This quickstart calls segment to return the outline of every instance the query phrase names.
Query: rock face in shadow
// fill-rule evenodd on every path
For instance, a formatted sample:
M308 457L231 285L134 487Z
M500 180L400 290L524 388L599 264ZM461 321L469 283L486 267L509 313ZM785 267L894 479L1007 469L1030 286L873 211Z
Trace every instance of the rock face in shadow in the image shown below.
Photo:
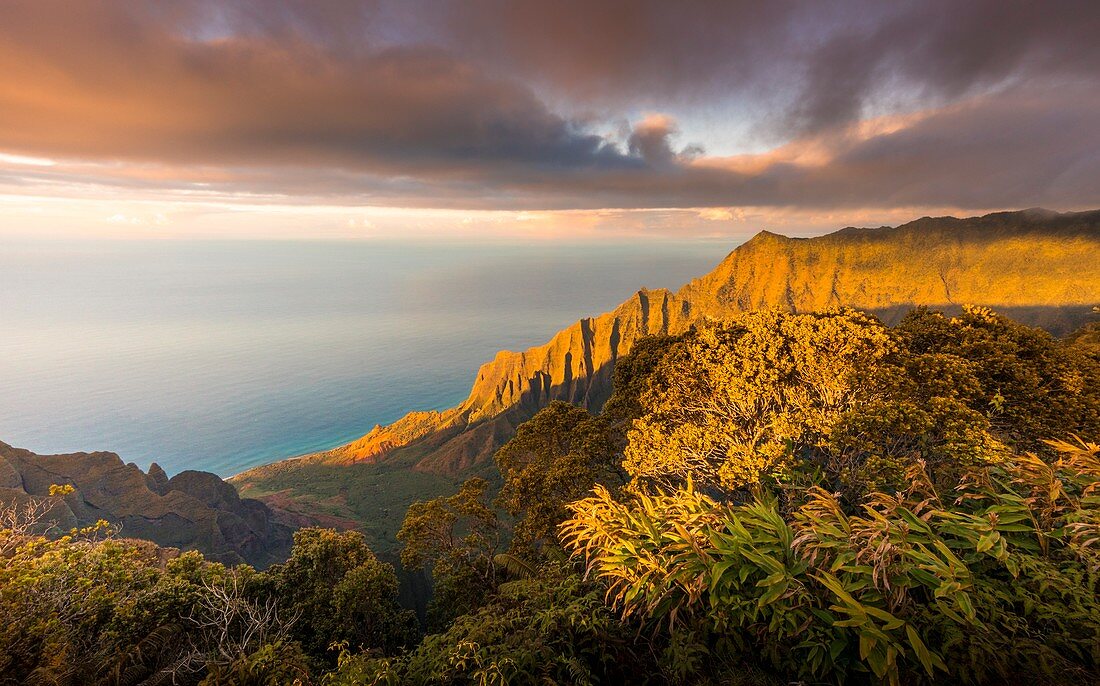
M292 533L288 527L275 522L271 510L260 501L240 498L234 487L210 472L185 471L169 479L159 465L153 464L147 474L134 464L125 464L118 455L109 452L39 455L0 442L0 503L47 495L52 484L70 484L76 489L51 511L50 516L61 530L91 524L101 519L121 526L121 536L149 540L160 546L201 551L207 558L229 564L247 563L260 567L285 559L289 553Z
M965 219L925 218L894 228L863 229L849 228L818 238L790 238L764 231L733 251L711 272L675 292L641 290L612 312L581 320L556 334L547 344L521 352L503 351L479 369L469 396L461 405L442 412L413 412L389 426L377 426L359 440L333 450L297 459L303 464L339 464L388 460L413 461L413 469L455 476L486 462L520 424L552 400L566 400L597 411L610 395L613 364L644 335L681 333L703 317L722 318L743 311L770 308L801 312L844 306L870 311L890 324L917 304L954 312L964 304L987 305L1020 321L1063 333L1083 324L1100 301L1100 211L1059 214L1038 209ZM268 468L260 467L233 478L243 486L262 485Z

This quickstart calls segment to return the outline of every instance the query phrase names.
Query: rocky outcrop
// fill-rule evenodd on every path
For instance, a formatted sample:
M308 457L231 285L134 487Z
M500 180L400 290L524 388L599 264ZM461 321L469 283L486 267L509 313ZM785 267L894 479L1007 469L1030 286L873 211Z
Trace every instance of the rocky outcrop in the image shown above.
M161 466L155 462L151 463L147 477L147 482L151 490L161 495L167 493L169 478Z
M889 322L917 304L952 310L963 304L984 304L1026 323L1043 326L1060 334L1083 323L1100 296L1100 261L1096 257L1100 241L1100 212L1056 214L1037 209L966 219L926 218L895 228L865 229L848 228L819 238L793 239L764 231L730 254L714 271L682 288L677 295L691 302L696 314L722 317L732 312L775 307L795 311L812 311L843 305L873 312Z
M259 501L240 498L233 486L210 473L187 471L170 478L154 463L147 474L132 463L126 464L117 454L106 452L41 455L0 443L0 503L48 495L51 484L69 484L75 488L49 514L61 530L90 524L102 519L121 527L121 536L152 541L160 546L199 551L211 559L230 564L247 563L262 567L286 558L291 544L291 530L273 519L271 510Z
M484 463L520 424L552 400L565 400L597 410L609 396L613 366L643 335L683 332L702 317L722 318L738 312L766 308L808 312L842 305L871 311L890 323L917 304L953 311L963 304L988 305L1019 320L1063 333L1085 321L1100 298L1100 212L1056 214L1037 209L967 219L926 218L895 228L863 229L849 228L818 238L794 239L764 231L731 253L716 269L675 292L641 290L611 313L583 319L555 335L547 344L521 352L503 351L479 369L468 398L459 406L442 412L415 412L388 426L378 426L359 440L328 452L300 458L302 464L396 460L411 461L415 469L454 475ZM263 484L265 466L235 477L242 484Z

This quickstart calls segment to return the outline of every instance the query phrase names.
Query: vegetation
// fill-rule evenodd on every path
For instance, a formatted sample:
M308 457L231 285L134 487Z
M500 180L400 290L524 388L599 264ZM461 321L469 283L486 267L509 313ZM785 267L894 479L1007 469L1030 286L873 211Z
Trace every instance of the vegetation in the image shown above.
M106 521L56 538L33 532L47 518L51 503L41 499L7 511L0 529L0 644L0 684L30 684L305 684L335 656L328 648L331 640L380 654L393 653L416 635L415 618L396 604L397 580L393 568L377 561L357 534L311 529L298 531L290 561L263 573L244 565L232 568L207 561L196 551L175 556L144 541L119 540Z
M1042 439L1078 432L1095 436L1100 432L1100 367L1093 358L1037 329L1018 325L983 308L968 308L962 316L951 319L925 309L915 310L891 330L869 316L850 311L795 316L770 312L743 315L724 323L707 323L669 350L656 367L640 400L641 415L629 433L624 463L639 488L679 486L690 476L696 485L730 492L765 480L790 478L792 466L819 465L827 486L857 495L871 488L899 488L912 464L922 460L937 483L950 484L960 468L1001 458L1010 447L1044 450Z
M405 569L427 569L435 586L422 635L413 613L399 605L395 570L376 557L360 534L313 528L298 531L290 559L264 572L210 563L195 553L174 554L116 536L106 523L60 536L45 530L51 499L13 505L0 514L0 624L14 629L0 634L0 683L413 684L554 684L1091 683L1100 680L1100 368L1089 328L1062 341L977 307L953 317L918 308L892 329L867 314L844 310L802 315L762 312L701 324L683 336L645 339L615 367L615 392L601 414L554 402L522 426L496 456L501 481L471 478L454 493L419 501L408 509L398 535Z
M812 486L798 506L785 512L764 489L744 504L721 503L691 488L618 502L604 489L572 506L576 516L564 527L567 546L585 560L591 574L607 583L609 601L624 614L659 620L670 631L692 630L728 641L734 649L762 655L777 670L811 682L839 680L844 683L868 674L892 684L946 676L951 683L1004 683L1004 678L1034 683L1094 680L1100 655L1100 548L1097 544L1100 527L1100 445L1056 443L1060 456L1049 464L1030 454L971 471L955 491L941 494L921 467L911 469L908 487L893 494L873 492L851 513L834 493Z
M379 464L366 462L334 466L314 463L294 463L285 461L264 466L264 478L261 484L236 478L230 480L240 491L242 497L271 498L287 511L302 514L302 520L312 526L355 528L363 533L370 548L379 555L394 556L399 552L395 536L401 525L408 505L417 500L453 493L459 482L430 473L414 471L408 462Z
M529 578L505 583L482 607L455 620L444 632L426 637L417 649L397 659L371 659L345 654L331 682L338 684L532 683L593 683L601 677L613 683L629 683L627 676L638 676L639 656L632 653L632 638L604 602L602 587L584 580L569 567L547 565Z
M558 401L552 403L519 428L514 438L496 454L496 463L505 482L495 503L518 520L512 530L512 552L518 554L529 554L545 543L556 543L558 526L568 517L567 504L584 496L594 483L620 486L627 480L617 451L612 427L606 419L593 416L582 408Z
M1092 322L1071 333L1066 338L1066 342L1081 349L1085 352L1094 356L1100 356L1100 322ZM1095 313L1100 314L1100 306L1093 308Z
M439 628L465 613L475 610L496 587L498 579L497 556L503 545L503 533L496 513L486 500L488 482L479 478L466 481L455 495L412 504L397 538L405 545L400 559L406 568L415 569L430 565L435 583L435 596L428 609L429 628Z
M269 573L271 590L276 598L295 613L294 634L309 654L319 659L323 659L332 643L342 643L364 649L393 653L414 642L418 629L414 613L398 606L398 581L393 567L378 560L365 544L361 533L310 528L296 531L291 556L285 564L273 568Z

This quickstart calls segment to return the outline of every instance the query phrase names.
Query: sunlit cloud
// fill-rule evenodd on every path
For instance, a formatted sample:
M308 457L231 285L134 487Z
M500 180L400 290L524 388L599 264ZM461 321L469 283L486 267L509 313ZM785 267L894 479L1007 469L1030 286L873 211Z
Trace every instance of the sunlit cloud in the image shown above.
M9 165L41 167L50 167L56 164L53 160L37 157L0 153L0 164Z
M700 219L711 221L725 221L725 222L738 220L743 221L745 217L744 211L738 208L724 208L717 207L713 208L705 208L699 211L698 215Z
M644 208L530 211L408 208L287 203L208 200L119 200L115 198L63 198L48 196L0 195L0 239L50 238L67 240L94 237L102 239L181 239L226 240L244 239L421 241L469 240L470 235L486 241L523 241L717 240L736 243L765 228L792 236L815 235L849 225L866 226L894 225L925 215L956 215L964 212L959 208L902 207L883 209L824 211L808 209L763 207L714 208Z

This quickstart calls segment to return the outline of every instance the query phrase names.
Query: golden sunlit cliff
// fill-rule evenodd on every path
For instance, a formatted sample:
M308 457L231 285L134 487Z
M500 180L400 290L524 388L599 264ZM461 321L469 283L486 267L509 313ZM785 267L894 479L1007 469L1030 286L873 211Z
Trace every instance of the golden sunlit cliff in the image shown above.
M682 332L703 317L721 318L740 311L774 307L799 313L844 305L872 312L890 323L916 304L951 310L963 304L987 305L1018 320L1064 333L1086 322L1100 298L1100 211L1059 214L1038 209L965 219L925 218L895 228L847 229L816 238L789 238L764 231L730 253L713 271L675 292L641 290L612 312L581 320L556 334L547 344L519 352L503 351L479 369L468 398L458 407L440 412L413 412L389 426L378 426L358 440L333 450L296 459L294 465L400 461L421 472L455 475L486 462L521 423L552 400L565 400L597 410L609 396L611 373L617 358L628 353L638 339L649 334ZM287 462L254 469L234 478L241 487L262 486L267 475L293 467Z

